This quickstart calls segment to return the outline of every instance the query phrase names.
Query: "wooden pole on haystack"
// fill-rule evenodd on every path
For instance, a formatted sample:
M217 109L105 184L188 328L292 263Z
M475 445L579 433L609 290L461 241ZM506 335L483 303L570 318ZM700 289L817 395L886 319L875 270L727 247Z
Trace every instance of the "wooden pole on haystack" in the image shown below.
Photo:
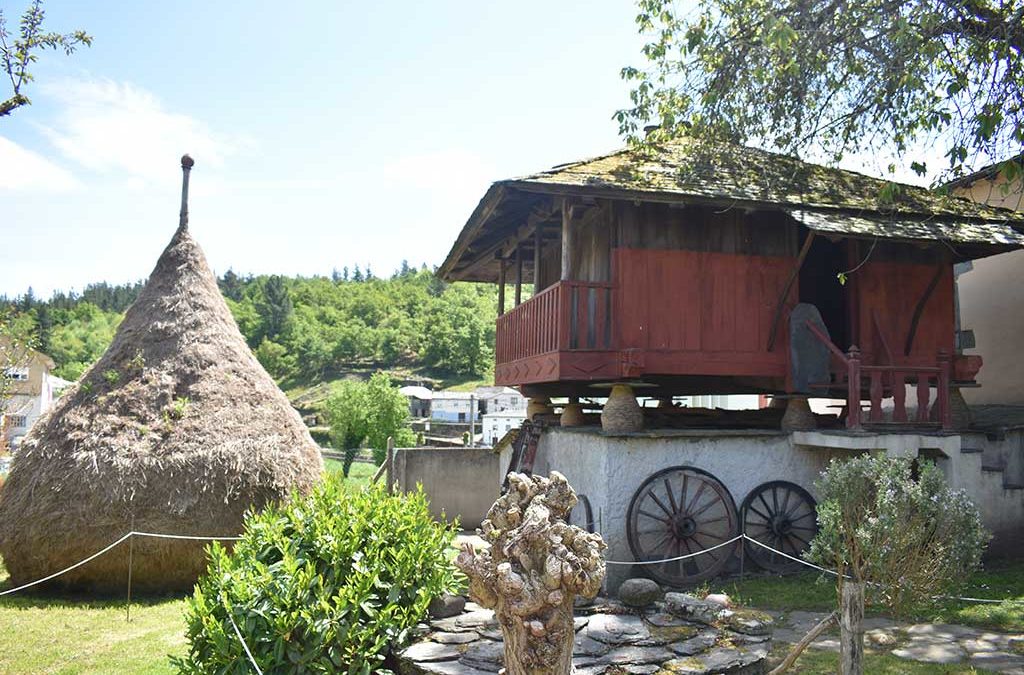
M183 172L181 207L179 221L179 229L187 229L188 225L188 195L190 171L194 165L194 161L187 153L181 157L181 165Z
M134 540L134 534L129 539L128 567L127 580L126 617L126 623L130 622L131 589L132 579ZM130 526L130 532L134 532L134 525L135 519L134 512L132 512Z

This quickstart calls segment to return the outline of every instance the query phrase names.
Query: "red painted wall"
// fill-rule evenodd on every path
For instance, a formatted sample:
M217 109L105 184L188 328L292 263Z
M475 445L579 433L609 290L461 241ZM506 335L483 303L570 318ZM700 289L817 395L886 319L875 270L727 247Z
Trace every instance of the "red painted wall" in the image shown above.
M955 322L954 315L952 265L945 265L937 285L925 304L917 328L909 360L904 357L905 345L916 306L936 273L936 265L884 262L869 262L850 277L854 283L859 329L859 345L864 353L866 362L881 363L880 345L873 329L873 313L879 317L881 329L898 364L901 360L919 365L934 365L939 348L953 354Z
M775 307L794 262L792 258L742 255L684 250L616 249L614 255L616 345L621 349L635 348L656 351L665 350L691 352L696 359L687 364L686 372L697 374L777 374L780 367L784 367L788 332L783 314L774 351L768 353L767 346ZM789 299L790 308L797 301L795 284Z

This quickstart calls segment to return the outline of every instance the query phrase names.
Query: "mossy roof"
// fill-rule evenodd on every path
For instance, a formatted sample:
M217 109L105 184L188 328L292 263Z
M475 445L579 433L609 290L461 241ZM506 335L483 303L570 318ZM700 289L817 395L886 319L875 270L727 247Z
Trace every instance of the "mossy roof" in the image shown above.
M546 197L582 197L683 204L716 204L726 207L783 210L810 229L853 237L927 241L939 240L975 246L963 258L980 257L1024 245L1024 214L983 204L940 191L888 181L851 171L822 166L773 152L738 145L684 138L648 151L628 149L559 166L527 176L494 182L470 217L438 273L443 279L494 280L494 265L483 259L493 251L494 243L525 222L526 215Z
M646 152L627 150L560 166L521 178L501 182L510 185L533 184L537 186L599 188L608 190L785 206L941 217L963 218L1024 223L1024 215L916 186L897 183L891 201L882 202L881 196L889 181L851 171L818 165L785 155L733 144L682 139Z

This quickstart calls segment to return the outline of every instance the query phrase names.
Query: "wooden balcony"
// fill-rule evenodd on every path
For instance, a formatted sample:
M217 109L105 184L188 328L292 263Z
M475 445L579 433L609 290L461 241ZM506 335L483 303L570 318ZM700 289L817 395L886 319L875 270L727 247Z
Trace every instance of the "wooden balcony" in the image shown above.
M612 283L571 281L559 281L497 319L495 384L512 385L559 380L568 376L574 379L600 379L618 376L619 358L608 353L614 350Z

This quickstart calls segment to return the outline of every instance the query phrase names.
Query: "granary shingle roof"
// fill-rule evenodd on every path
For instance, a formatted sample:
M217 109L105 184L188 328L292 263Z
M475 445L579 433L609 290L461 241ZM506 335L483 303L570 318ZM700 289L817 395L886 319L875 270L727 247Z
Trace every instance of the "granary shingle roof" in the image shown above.
M563 165L525 177L501 182L508 185L562 186L721 200L856 211L988 219L1006 222L1008 218L1024 223L1024 215L1013 215L1002 210L916 186L900 184L892 204L882 204L878 198L887 181L851 171L817 165L784 155L738 145L682 139L646 154L623 150L595 158Z
M581 161L560 165L539 173L494 183L468 221L438 274L447 279L484 279L483 268L467 258L489 252L500 230L512 230L524 224L529 213L538 209L543 197L565 196L648 201L676 204L708 204L784 211L811 229L854 237L878 237L905 240L943 240L986 247L1010 247L1024 245L1024 215L916 186L897 183L886 201L881 196L890 182L851 171L821 166L780 154L732 144L682 139L645 153L628 149ZM461 272L472 265L473 273Z

